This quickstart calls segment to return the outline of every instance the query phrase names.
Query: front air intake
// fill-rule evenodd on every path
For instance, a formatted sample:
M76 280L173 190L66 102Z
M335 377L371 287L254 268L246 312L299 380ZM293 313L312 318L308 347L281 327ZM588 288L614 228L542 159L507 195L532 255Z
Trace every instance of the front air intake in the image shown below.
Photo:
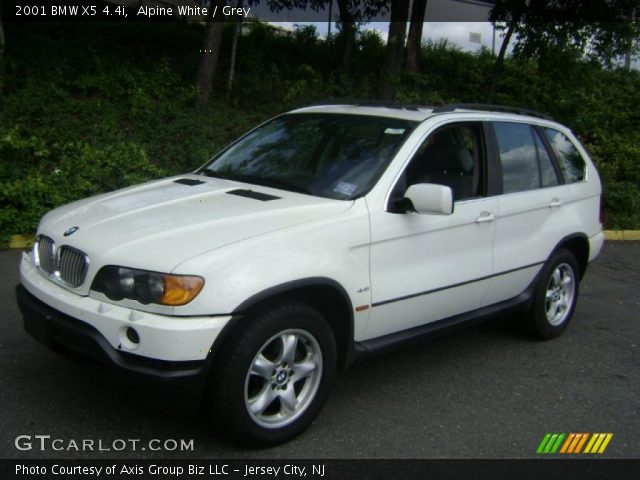
M73 248L66 246L62 246L59 251L58 264L58 271L61 280L71 286L76 287L80 286L84 282L88 268L88 261L85 254Z
M45 272L49 274L53 273L55 269L55 242L49 237L42 235L37 239L37 249L36 251L38 256L37 261L38 267Z
M76 288L82 285L86 279L89 263L87 255L76 249L65 245L57 248L54 241L49 237L41 234L37 239L37 243L35 248L36 258L36 266L43 272L49 276L54 275L52 279L57 280L71 287Z

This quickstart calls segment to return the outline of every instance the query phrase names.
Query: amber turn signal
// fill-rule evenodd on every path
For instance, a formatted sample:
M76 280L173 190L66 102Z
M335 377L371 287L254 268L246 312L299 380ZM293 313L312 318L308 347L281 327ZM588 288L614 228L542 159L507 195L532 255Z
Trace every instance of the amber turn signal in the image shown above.
M171 306L179 306L187 304L196 297L201 290L204 284L204 279L197 276L167 275L163 275L164 285L163 293L159 303Z

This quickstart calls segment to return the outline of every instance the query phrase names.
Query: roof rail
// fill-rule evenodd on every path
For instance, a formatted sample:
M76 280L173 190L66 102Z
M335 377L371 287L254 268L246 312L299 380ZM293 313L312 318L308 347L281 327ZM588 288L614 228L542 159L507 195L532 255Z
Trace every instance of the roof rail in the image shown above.
M476 110L500 112L506 112L532 116L550 120L553 118L548 115L525 108L500 105L498 105L475 103L456 103L454 104L447 104L433 108L433 113L440 113L451 112L460 109Z
M309 107L335 105L345 105L369 107L379 107L406 110L417 111L421 108L431 109L432 107L398 103L399 102L385 101L379 101L366 99L348 98L330 98L328 99L319 101L305 106Z

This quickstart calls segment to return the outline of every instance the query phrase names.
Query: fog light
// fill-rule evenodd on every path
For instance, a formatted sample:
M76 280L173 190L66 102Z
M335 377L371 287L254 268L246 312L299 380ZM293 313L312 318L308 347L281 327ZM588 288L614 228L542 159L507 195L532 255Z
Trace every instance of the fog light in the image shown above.
M137 332L134 328L130 327L129 326L126 330L126 335L128 340L134 344L139 344L140 340L139 334Z

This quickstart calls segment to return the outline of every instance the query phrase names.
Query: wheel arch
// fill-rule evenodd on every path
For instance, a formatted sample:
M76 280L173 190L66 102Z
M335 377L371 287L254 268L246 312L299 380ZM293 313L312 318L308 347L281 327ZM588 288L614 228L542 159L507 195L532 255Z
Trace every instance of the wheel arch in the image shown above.
M231 320L216 339L211 350L212 357L232 331L241 326L247 313L277 298L290 298L304 303L317 310L327 321L333 333L336 343L338 369L343 370L351 364L353 359L354 318L352 302L344 288L335 280L324 277L313 277L284 283L264 290L253 295L244 301L231 312L233 316Z
M560 240L552 252L552 254L560 249L564 248L570 251L575 257L578 264L580 279L583 277L587 269L590 249L587 235L583 233L576 233L567 236Z

